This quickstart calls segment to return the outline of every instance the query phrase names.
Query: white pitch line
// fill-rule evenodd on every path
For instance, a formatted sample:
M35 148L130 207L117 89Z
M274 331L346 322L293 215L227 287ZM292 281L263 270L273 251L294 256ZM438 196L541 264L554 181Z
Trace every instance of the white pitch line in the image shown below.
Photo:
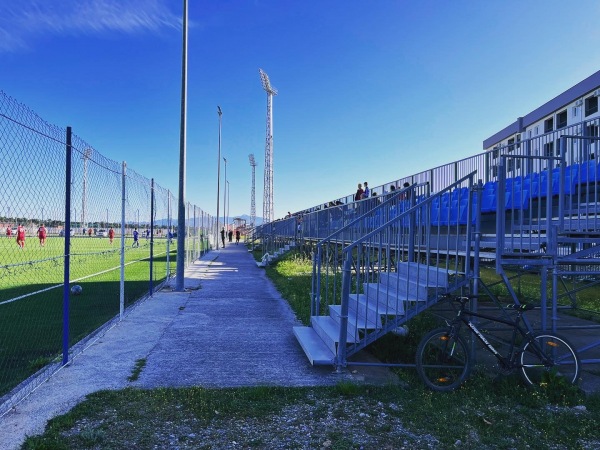
M20 299L35 295L64 286L64 283L57 285L46 288L30 293L19 296L12 299L7 300L0 302L0 306L6 304L11 303ZM71 283L83 280L109 272L120 268L120 265L115 267L96 273L83 277L68 281ZM125 266L145 260L150 258L141 258L143 259L127 262ZM166 252L155 255L155 256L159 256L167 253Z

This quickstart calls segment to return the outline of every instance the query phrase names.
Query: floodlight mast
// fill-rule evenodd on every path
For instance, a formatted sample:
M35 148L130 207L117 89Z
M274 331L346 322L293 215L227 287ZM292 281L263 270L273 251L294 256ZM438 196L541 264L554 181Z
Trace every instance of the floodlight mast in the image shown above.
M249 161L252 168L252 178L251 201L250 222L250 226L253 228L255 225L256 214L255 195L255 172L256 164L254 154L249 154Z
M267 107L266 130L265 160L264 177L263 215L263 223L268 223L274 220L274 200L273 177L274 173L273 166L273 125L272 102L273 96L278 94L277 90L271 86L268 75L261 69L259 69L262 85L267 94Z
M87 232L87 170L87 161L91 158L92 152L92 148L85 148L82 158L83 160L83 183L82 202L82 206L81 225Z

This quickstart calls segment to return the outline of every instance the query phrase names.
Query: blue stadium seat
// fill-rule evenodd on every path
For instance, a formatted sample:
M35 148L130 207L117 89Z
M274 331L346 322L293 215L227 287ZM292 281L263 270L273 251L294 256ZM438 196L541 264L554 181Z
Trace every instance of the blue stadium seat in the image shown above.
M496 212L496 204L497 198L495 193L485 192L484 191L484 195L482 197L482 201L481 212L484 213Z
M576 181L577 184L581 184L594 183L600 181L600 175L598 172L598 166L595 160L590 160L581 164L581 169L579 177Z
M435 226L439 225L439 218L440 206L439 201L435 201L438 199L433 199L435 200L431 203L430 214L431 225Z
M548 171L544 171L540 173L539 186L539 197L546 197L548 193L548 188L547 184L548 180Z
M485 196L486 191L487 192L495 193L497 189L497 181L487 181L483 186L483 191Z
M523 181L523 190L527 190L530 194L530 198L535 198L539 197L539 174L529 174Z
M457 200L453 201L449 209L448 225L451 225L455 226L458 224L459 208L459 204Z
M506 209L513 209L524 210L529 209L529 204L530 198L529 191L523 189L521 190L516 190L507 194L506 205Z

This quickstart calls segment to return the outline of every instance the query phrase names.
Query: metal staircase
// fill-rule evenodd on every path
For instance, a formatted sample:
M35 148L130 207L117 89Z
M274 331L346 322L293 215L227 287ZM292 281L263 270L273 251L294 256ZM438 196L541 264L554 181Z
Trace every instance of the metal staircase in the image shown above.
M314 260L310 326L294 327L294 333L312 365L334 365L338 370L346 365L348 358L387 333L394 332L407 321L437 302L439 293L452 291L469 284L472 277L471 263L472 259L471 238L474 233L476 209L473 202L474 172L433 195L428 195L428 186L415 184L381 199L377 205L363 214L356 207L355 218L317 244ZM440 220L433 226L431 218L450 214L450 210L442 211L441 197L455 191L462 193L468 206L466 221ZM446 242L444 246L436 245L442 241Z

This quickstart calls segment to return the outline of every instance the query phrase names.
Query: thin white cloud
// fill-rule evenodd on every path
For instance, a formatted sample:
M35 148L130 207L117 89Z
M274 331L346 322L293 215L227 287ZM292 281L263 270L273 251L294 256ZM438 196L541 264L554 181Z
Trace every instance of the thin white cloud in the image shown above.
M181 19L168 7L174 3L167 0L2 0L0 4L0 52L18 51L32 46L41 36L54 35L99 35L109 32L133 33L156 32L166 29L181 28Z

